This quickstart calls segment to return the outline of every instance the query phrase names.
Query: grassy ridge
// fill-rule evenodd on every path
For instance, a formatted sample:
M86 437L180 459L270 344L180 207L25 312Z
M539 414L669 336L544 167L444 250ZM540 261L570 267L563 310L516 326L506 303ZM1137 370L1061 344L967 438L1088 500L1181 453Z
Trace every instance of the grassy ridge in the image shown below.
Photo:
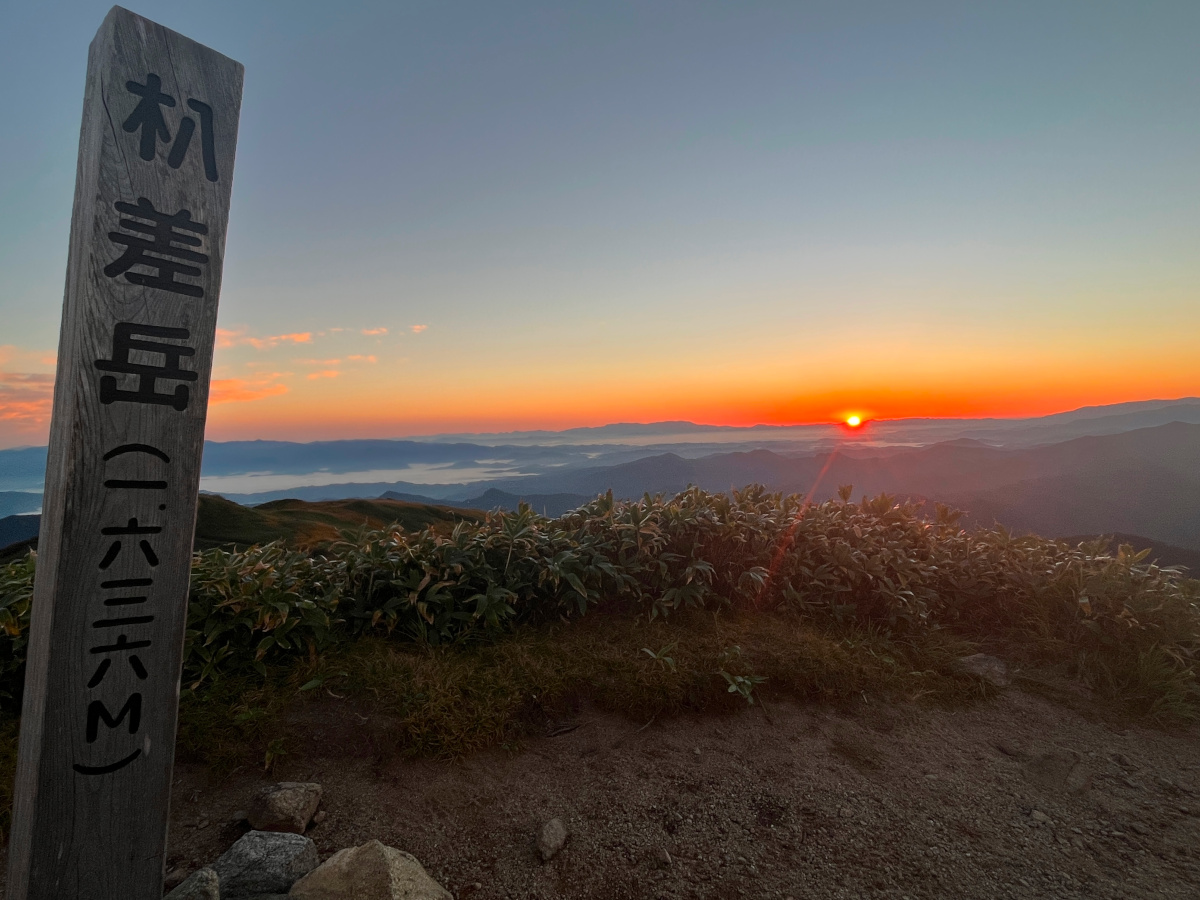
M196 550L233 549L279 541L297 549L310 549L338 540L343 530L363 528L384 529L396 525L407 530L420 530L424 528L450 528L459 521L480 521L484 514L476 510L453 508L406 501L361 499L312 502L288 499L275 501L254 507L241 506L218 495L202 494L199 498L194 544ZM22 559L30 549L36 549L37 537L0 549L0 566Z
M382 529L396 525L412 531L435 527L451 527L458 521L478 521L483 517L480 512L394 500L345 500L310 502L298 500L279 500L252 507L243 506L216 495L200 495L197 514L195 547L200 550L237 545L245 547L279 541L298 548L306 548L338 540L343 530L364 527Z

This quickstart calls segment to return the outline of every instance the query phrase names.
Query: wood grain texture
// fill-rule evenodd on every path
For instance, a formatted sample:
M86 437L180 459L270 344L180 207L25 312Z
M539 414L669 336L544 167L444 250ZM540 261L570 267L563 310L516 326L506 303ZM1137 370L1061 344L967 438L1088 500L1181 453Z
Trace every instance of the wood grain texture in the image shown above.
M162 883L192 540L243 76L241 64L116 6L93 39L89 56L29 650L8 873L8 899L159 900ZM203 235L180 216L172 239L148 250L137 241L154 240L155 216L138 214L141 202L168 216L189 210L190 221L207 227ZM192 356L137 348L121 352L119 322L144 330L131 339L192 349ZM151 116L138 128L139 93L128 85L175 101L141 107ZM157 367L161 377L144 379L127 364ZM188 389L185 409L170 404L180 386ZM147 387L170 402L145 402ZM165 260L201 270L196 274L160 263ZM142 533L112 532L134 524ZM162 131L153 120L153 109L162 114Z

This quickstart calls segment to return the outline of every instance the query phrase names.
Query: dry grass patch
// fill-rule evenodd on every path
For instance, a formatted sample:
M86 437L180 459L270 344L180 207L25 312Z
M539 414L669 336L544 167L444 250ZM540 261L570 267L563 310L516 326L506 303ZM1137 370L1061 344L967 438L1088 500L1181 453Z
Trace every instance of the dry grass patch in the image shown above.
M642 618L599 615L568 623L525 629L495 642L429 648L368 637L285 673L273 673L267 685L248 691L233 682L202 697L188 695L183 706L180 749L187 757L217 764L268 763L282 754L309 752L315 730L343 728L337 703L373 724L360 730L359 741L370 743L373 753L458 757L490 746L517 746L522 739L567 727L581 703L588 702L638 721L690 711L725 713L782 697L836 703L864 696L963 703L986 695L977 681L950 673L950 662L974 648L939 634L907 644L870 631L825 630L786 614L691 614L650 622ZM740 676L747 693L730 688ZM314 712L293 712L309 704Z

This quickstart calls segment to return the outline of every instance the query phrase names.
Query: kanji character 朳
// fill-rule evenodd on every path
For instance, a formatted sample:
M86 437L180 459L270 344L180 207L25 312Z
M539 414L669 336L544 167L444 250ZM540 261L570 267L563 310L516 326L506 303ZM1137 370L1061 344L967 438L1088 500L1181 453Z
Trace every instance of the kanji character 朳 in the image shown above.
M148 72L145 85L131 80L126 83L126 89L142 98L123 124L124 131L132 133L140 129L139 154L146 162L155 159L157 141L169 142L171 137L160 107L176 107L175 97L161 91L161 77ZM212 106L197 99L189 99L187 105L200 118L201 149L206 179L215 183L219 176L216 161ZM182 120L166 162L173 168L178 170L185 158L197 124L192 117L186 116Z
M150 326L120 321L114 328L112 360L95 360L94 365L102 371L139 375L138 388L132 391L118 390L115 376L108 375L101 377L100 400L104 405L118 401L135 402L170 406L179 412L187 409L191 393L186 385L177 385L172 394L159 393L156 389L158 379L197 381L198 373L181 369L180 360L186 356L194 356L195 350L191 347L148 340L138 340L134 336L186 340L190 335L189 329ZM151 365L131 362L130 354L135 351L162 354L164 365Z
M177 281L175 275L200 276L201 269L187 263L208 263L208 255L185 248L202 246L202 239L195 235L207 235L207 225L192 220L190 210L183 209L172 215L157 211L149 199L141 197L136 205L118 201L113 205L120 212L137 218L122 218L119 225L124 230L148 236L144 237L112 231L108 236L115 243L126 247L119 258L105 267L104 274L114 278L124 273L128 282L197 298L205 296L202 287ZM130 271L136 267L152 269L154 274Z

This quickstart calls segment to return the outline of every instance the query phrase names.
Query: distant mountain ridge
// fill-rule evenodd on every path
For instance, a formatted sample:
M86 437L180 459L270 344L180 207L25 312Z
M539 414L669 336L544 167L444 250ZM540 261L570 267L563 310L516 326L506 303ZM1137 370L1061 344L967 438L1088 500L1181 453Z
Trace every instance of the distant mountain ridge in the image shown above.
M986 525L995 520L1014 528L1050 535L1123 531L1185 548L1200 548L1200 425L1172 423L1135 431L1014 450L961 440L924 447L787 456L765 448L689 459L670 452L611 466L596 466L519 479L460 486L457 491L431 497L418 485L341 485L291 492L302 497L306 490L330 496L379 496L391 490L418 502L452 503L484 508L509 505L516 498L537 497L547 510L559 510L612 489L618 497L635 498L646 492L674 493L692 484L717 492L760 482L773 489L813 495L818 501L834 496L840 484L854 484L856 496L883 492L950 503L966 510L972 520ZM234 497L243 502L256 502L254 497Z
M624 464L525 478L514 492L512 484L491 484L489 488L513 497L568 495L590 498L611 488L618 497L635 498L646 492L674 494L692 484L718 492L757 482L785 492L811 494L818 501L832 498L841 484L853 484L856 496L884 493L945 502L966 510L971 521L990 525L994 520L1013 528L1048 535L1125 532L1200 551L1200 425L1173 423L1121 434L1085 438L1020 450L1006 450L975 442L956 441L910 450L891 449L880 455L819 454L792 458L767 450L721 454L690 460L669 452ZM478 508L492 508L485 491L470 502Z
M554 516L610 489L619 497L634 498L647 492L672 494L692 484L717 492L758 482L776 490L829 499L841 484L853 484L856 496L884 493L950 503L967 511L970 521L1053 535L1121 532L1200 551L1200 398L1086 408L1039 419L954 421L920 420L869 425L880 442L864 441L862 432L842 431L838 444L770 440L759 446L741 438L755 429L732 429L739 437L731 443L625 444L497 445L411 441L337 441L302 444L272 441L208 443L205 450L205 473L202 487L245 505L292 498L309 501L395 496L419 502L475 508L509 507L524 498L538 510ZM40 505L39 495L25 486L45 465L45 447L0 452L0 514L33 511ZM672 422L647 425L616 425L610 430L632 432L693 428L692 423ZM321 476L298 488L285 485L295 473ZM281 484L276 490L238 491L237 485ZM263 481L257 473L276 473Z

